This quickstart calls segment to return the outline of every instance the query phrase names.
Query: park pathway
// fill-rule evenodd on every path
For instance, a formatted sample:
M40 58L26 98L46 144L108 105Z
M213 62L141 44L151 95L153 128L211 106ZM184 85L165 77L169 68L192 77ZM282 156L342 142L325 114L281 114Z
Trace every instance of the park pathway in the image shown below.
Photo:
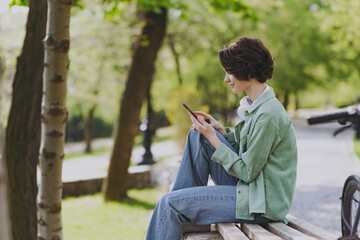
M351 131L344 132L334 138L332 134L340 125L336 123L330 123L311 126L307 125L306 120L297 119L293 120L297 139L298 151L298 171L296 188L293 205L290 211L290 214L304 219L313 224L328 230L340 236L341 232L340 213L341 205L340 200L343 184L348 176L352 174L360 174L360 163L354 153L352 140L353 132Z

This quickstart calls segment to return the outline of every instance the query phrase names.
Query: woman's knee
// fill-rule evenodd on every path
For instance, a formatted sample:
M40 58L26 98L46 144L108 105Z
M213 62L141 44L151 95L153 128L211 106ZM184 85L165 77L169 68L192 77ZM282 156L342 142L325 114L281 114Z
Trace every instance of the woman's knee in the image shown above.
M192 142L196 141L200 143L209 143L208 139L204 136L197 130L193 129L190 129L189 133L188 134L188 140L191 140Z
M171 192L164 194L160 199L158 205L159 203L159 207L164 208L168 208L170 204L170 199L172 192Z
M192 138L199 137L200 134L199 131L196 130L192 128L189 130L188 137L188 138Z

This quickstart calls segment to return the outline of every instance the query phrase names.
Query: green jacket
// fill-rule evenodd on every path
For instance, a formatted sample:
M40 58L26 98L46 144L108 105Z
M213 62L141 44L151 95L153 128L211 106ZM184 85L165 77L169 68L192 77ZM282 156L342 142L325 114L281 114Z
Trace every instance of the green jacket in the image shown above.
M235 149L239 152L239 143L241 143L242 155L241 157L230 149L224 144L220 145L213 154L212 160L221 164L226 170L230 174L238 178L237 189L236 212L236 218L240 219L253 220L254 213L258 213L267 218L277 221L281 221L288 222L285 217L291 207L296 180L297 150L295 134L291 121L287 113L281 104L276 98L272 89L262 94L246 111L244 119L240 119L235 126L235 132L228 128L226 129L227 133L223 135Z

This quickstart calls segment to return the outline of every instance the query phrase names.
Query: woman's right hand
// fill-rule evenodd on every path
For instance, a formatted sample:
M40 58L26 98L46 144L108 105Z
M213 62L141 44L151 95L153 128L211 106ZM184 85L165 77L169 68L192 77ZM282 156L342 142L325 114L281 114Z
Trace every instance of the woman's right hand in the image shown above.
M207 120L212 127L217 130L222 134L225 134L226 132L225 128L217 121L210 115L201 111L194 111L195 114L198 115L202 116L205 119L203 120Z

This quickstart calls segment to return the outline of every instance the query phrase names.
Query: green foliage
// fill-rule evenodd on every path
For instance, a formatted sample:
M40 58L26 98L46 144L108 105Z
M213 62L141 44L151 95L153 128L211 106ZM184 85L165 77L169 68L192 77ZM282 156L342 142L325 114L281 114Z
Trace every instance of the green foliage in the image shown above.
M15 6L29 6L29 0L12 0L9 4L10 7ZM82 0L73 0L72 5L72 7L77 7L81 9L85 8L84 7L83 2L82 4Z
M216 11L220 11L220 12L228 10L234 13L236 13L241 14L244 19L250 18L249 19L257 20L257 16L253 8L252 8L241 0L210 0L210 4Z
M91 2L86 2L86 8L83 10L78 10L71 20L71 46L69 54L71 60L71 64L68 75L68 89L67 106L70 116L82 116L85 120L90 109L95 106L95 116L103 119L105 122L113 124L117 117L119 97L123 89L125 82L127 67L130 61L130 54L131 38L129 37L133 32L126 23L125 19L128 15L119 16L109 21L104 19L105 15L101 7Z
M311 85L306 91L299 94L300 99L302 108L337 108L346 106L356 104L356 100L360 97L360 91L359 93L360 86L360 82L357 75L355 73L348 81L332 82L332 84L322 85Z
M359 56L360 50L360 44L357 40L360 36L359 27L360 29L360 5L359 1L353 0L348 0L344 1L338 0L330 1L327 9L320 9L319 14L319 18L323 19L322 24L323 33L324 32L330 33L330 39L328 47L332 54L331 59L329 59L330 63L328 70L330 75L339 80L348 80L353 77L353 73L355 72L359 73L359 68L360 60Z
M246 20L240 15L231 11L215 11L207 1L198 1L196 2L188 1L189 8L187 12L187 18L184 20L177 16L176 12L170 12L170 19L168 31L174 38L175 46L180 56L180 66L183 77L183 84L180 86L177 79L175 68L175 62L169 48L165 48L162 50L158 60L157 72L154 83L152 93L155 99L155 106L158 108L165 108L168 117L177 130L175 135L182 144L191 125L191 122L185 109L178 110L183 100L186 103L194 110L203 110L222 122L227 125L231 123L240 98L234 95L228 85L223 81L224 77L224 72L218 60L218 50L238 37L243 30L242 26Z
M15 6L29 6L29 0L12 0L9 4L10 7Z
M142 11L146 12L151 11L159 13L161 12L161 8L166 8L173 11L175 10L181 19L185 19L188 17L188 13L194 4L199 5L206 5L207 10L213 10L220 13L221 12L230 11L234 13L241 14L243 18L247 18L255 20L257 19L254 9L250 7L241 0L213 0L209 1L203 0L192 1L176 0L115 0L105 0L106 10L108 16L115 16L124 13L125 6L133 4L136 4L136 12Z
M273 87L277 89L278 94L295 93L306 89L309 84L316 82L318 83L322 81L315 73L314 69L327 63L326 58L327 53L324 48L324 43L328 41L327 35L320 33L320 27L316 22L315 12L311 11L308 1L303 1L290 0L284 1L278 6L265 5L259 11L259 15L263 20L254 31L264 42L269 48L275 60L275 67L274 78L271 82Z
M179 87L174 57L170 50L168 39L164 43L157 64L157 68L152 90L153 102L155 111L166 109L170 115L175 110L169 110L169 102L174 102L174 109L182 108L178 99L180 89L190 96L196 91L196 102L192 108L199 109L203 106L213 115L226 124L230 123L241 96L235 96L223 81L223 71L218 61L217 51L242 36L258 37L268 46L275 59L275 70L274 77L269 83L275 90L279 97L287 92L300 99L300 107L326 107L330 102L335 106L341 106L352 103L358 96L360 42L355 40L360 38L359 0L335 0L331 1L315 0L270 0L265 2L258 0L247 2L239 0L212 0L208 1L202 0L125 0L93 1L83 0L78 2L85 7L72 9L71 30L71 45L70 54L71 62L68 80L68 91L67 106L71 117L81 115L85 120L88 110L96 104L95 115L110 124L114 123L118 113L118 105L125 83L128 68L131 58L131 43L138 37L142 24L137 18L137 11L142 10L158 11L162 7L169 7L169 17L168 34L173 35L184 85ZM26 17L22 19L22 25L17 24L20 18L11 21L1 15L1 31L8 33L0 38L7 69L4 78L11 79L16 57L20 49ZM11 5L27 5L27 0L13 0ZM186 133L191 124L181 120Z
M170 122L174 125L173 132L173 136L178 142L181 146L185 144L185 140L188 133L192 125L188 112L182 105L183 102L194 111L200 111L209 112L209 107L206 105L200 104L201 99L199 97L199 92L193 87L188 85L184 85L173 90L172 92L172 96L167 102L165 110L168 118Z
M114 202L104 203L101 195L97 194L93 196L87 196L76 198L68 198L62 201L62 210L63 232L65 237L69 239L76 239L99 240L105 239L109 240L122 239L135 240L144 238L151 215L151 213L156 203L165 192L157 189L152 189L136 190L128 190L129 200L120 203Z
M358 158L359 160L360 158L360 139L354 139L354 150Z
M147 12L150 11L154 12L159 13L161 12L161 8L174 9L184 11L188 10L187 9L187 5L182 2L184 1L180 0L116 0L118 1L110 0L106 0L104 1L105 5L105 10L107 17L112 17L120 15L124 13L128 7L129 6L135 5L136 11L137 12L143 11Z
M84 131L86 119L82 116L79 114L78 116L76 113L72 113L70 118L67 119L67 122L65 132L65 141L68 142L73 142L84 141ZM111 123L104 122L103 118L98 117L94 117L92 121L91 131L92 133L92 138L108 138L112 137L113 129L113 124Z

